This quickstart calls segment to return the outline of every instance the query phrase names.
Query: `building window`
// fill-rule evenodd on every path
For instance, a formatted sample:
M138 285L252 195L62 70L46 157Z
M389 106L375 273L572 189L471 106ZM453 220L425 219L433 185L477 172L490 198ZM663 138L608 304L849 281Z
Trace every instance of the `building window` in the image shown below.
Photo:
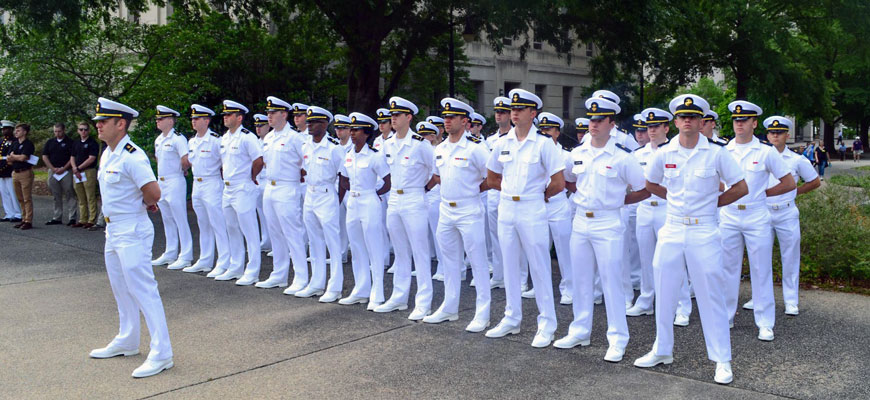
M484 109L484 81L471 81L473 88L474 88L475 98L470 102L472 107L476 110L480 110Z
M593 55L593 51L594 47L592 43L587 43L586 46L586 56L588 57L592 57Z
M543 102L545 101L546 91L546 85L535 85L535 93L541 100Z
M542 42L536 39L536 40L533 41L533 48L536 50L542 50Z
M504 83L504 88L503 95L505 96L509 96L510 91L520 86L520 83L516 82L512 82L506 81Z
M562 118L567 120L570 116L572 110L571 105L572 96L573 92L572 87L564 86L562 93Z
M512 39L504 38L506 39L502 39L502 44L505 46L511 46L512 44Z

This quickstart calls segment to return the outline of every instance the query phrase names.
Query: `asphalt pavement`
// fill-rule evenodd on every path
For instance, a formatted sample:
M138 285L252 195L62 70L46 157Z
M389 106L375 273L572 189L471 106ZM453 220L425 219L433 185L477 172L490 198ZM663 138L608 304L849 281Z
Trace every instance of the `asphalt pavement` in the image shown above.
M776 340L759 342L751 313L740 310L732 333L734 383L724 386L713 383L714 363L707 359L696 308L689 327L676 327L675 363L650 369L633 368L632 361L650 351L656 331L653 316L629 318L630 339L623 362L613 365L602 360L607 347L604 305L596 306L591 346L569 350L532 348L530 344L535 332L535 301L525 299L522 333L501 340L463 331L473 315L474 289L463 283L460 321L433 325L408 321L414 298L406 311L383 315L365 311L365 305L343 306L283 295L279 289L266 290L210 280L201 275L154 268L167 314L176 367L151 378L133 379L129 373L146 359L149 338L143 320L141 355L103 360L88 359L88 351L106 345L117 332L117 312L103 264L104 234L59 226L43 226L52 207L49 197L36 197L35 230L20 231L0 222L0 393L0 398L271 398L634 398L680 399L687 398L748 399L781 397L809 399L870 398L870 334L870 297L806 289L801 292L801 315L793 317L784 316L780 287L776 286L777 308ZM571 306L557 305L559 323L556 338L564 336L572 316ZM492 322L495 326L504 311L504 291L493 290ZM155 224L154 257L163 252L163 235L159 216L151 216ZM443 283L435 282L434 308L443 299ZM350 265L345 265L345 296L353 285ZM263 256L262 280L271 272L271 258ZM740 302L748 300L748 284L743 284ZM196 220L191 210L189 221L197 239ZM386 294L391 292L392 274L386 276Z

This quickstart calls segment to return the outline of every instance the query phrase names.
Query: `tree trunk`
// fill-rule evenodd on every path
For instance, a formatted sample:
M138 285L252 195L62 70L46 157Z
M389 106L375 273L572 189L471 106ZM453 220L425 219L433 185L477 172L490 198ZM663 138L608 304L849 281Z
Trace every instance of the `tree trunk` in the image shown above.
M835 144L835 138L834 134L836 122L824 120L824 130L821 138L820 139L824 144L830 155L832 150L836 149Z
M859 124L859 130L858 135L863 143L868 143L868 130L870 130L870 117L862 118Z
M349 112L361 112L371 116L378 108L383 106L379 95L380 73L381 43L370 43L367 49L349 48L348 57L348 74L347 79L348 89L347 106Z

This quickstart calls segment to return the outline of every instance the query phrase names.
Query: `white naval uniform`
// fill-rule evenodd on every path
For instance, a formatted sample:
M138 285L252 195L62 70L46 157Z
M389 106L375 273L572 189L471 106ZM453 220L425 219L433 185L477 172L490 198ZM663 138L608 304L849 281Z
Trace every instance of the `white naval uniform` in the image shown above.
M551 176L564 170L564 163L552 139L547 135L540 133L536 127L531 127L527 137L519 142L514 128L496 142L487 164L488 169L502 176L498 216L498 236L503 258L506 298L505 316L502 322L511 327L519 327L522 319L522 311L519 257L521 248L528 257L531 277L535 288L535 297L539 312L538 321L538 334L552 337L557 326L553 296L551 265L548 242L548 227L544 193Z
M226 222L231 258L227 273L238 276L244 271L245 276L258 280L261 258L260 240L256 214L256 204L258 189L252 178L252 166L254 161L262 157L262 149L257 137L254 133L241 126L235 132L227 131L221 138L221 155L224 186L222 201L223 212ZM248 262L245 266L245 244L247 248Z
M170 132L158 135L154 142L155 156L158 166L158 183L161 189L161 198L158 203L164 228L166 243L164 255L173 260L177 259L189 262L193 260L192 237L187 217L186 183L181 164L181 158L188 155L188 143L183 135L176 133L173 128Z
M714 362L731 362L730 331L728 327L728 313L724 298L721 239L717 222L717 209L720 181L733 185L744 179L744 175L739 166L722 146L710 142L701 134L695 148L687 149L680 146L678 135L657 151L646 171L646 181L664 186L667 190L667 218L663 227L659 230L653 262L656 299L655 303L656 331L655 354L661 356L673 356L673 335L675 310L687 271L694 287L708 356Z
M400 139L395 135L385 141L382 152L390 169L391 185L386 221L395 256L395 270L393 278L393 290L389 301L400 304L407 304L411 286L412 256L416 269L417 292L415 298L415 308L429 311L431 307L432 292L431 271L431 257L428 245L421 245L428 242L428 211L425 196L425 187L432 175L434 159L433 148L429 142L409 129L404 138Z
M303 155L304 138L290 126L287 122L281 130L273 129L264 141L263 155L265 175L265 182L260 182L266 186L264 197L264 211L273 249L273 270L268 280L283 284L287 283L291 259L293 265L294 275L291 287L298 289L306 287L309 281L309 274L305 251L304 227L302 216L302 200L303 190L300 185Z
M379 304L384 302L384 293L383 280L384 276L383 251L385 244L383 240L383 227L381 217L381 201L376 192L381 186L377 183L390 174L384 155L366 144L358 153L353 147L344 156L344 163L340 173L349 179L350 189L347 193L347 228L352 254L352 264L355 284L350 297L369 297L369 303Z
M272 246L263 205L263 200L266 186L265 183L265 168L263 168L257 177L257 186L258 190L257 205L257 216L259 221L260 243L261 250L271 251ZM258 138L261 148L264 146L264 139L270 135L271 131L262 138Z
M800 260L800 230L799 211L795 203L797 188L791 191L777 196L767 197L766 201L771 217L773 232L779 241L782 264L782 287L784 303L797 307L799 302L798 294L799 286ZM780 155L797 183L799 178L806 182L810 182L818 178L818 174L808 159L786 148ZM768 187L773 187L780 181L771 174Z
M626 228L621 212L623 208L627 189L634 191L643 190L645 183L642 168L626 147L617 144L616 139L611 137L603 148L593 148L590 140L571 151L572 164L569 178L576 181L577 190L572 197L576 207L571 238L571 253L574 269L574 319L570 326L568 335L580 339L590 339L594 304L594 271L597 271L601 281L606 309L608 326L607 335L609 345L624 349L629 339L622 282L625 252L624 232Z
M441 196L440 191L441 185L436 183L426 194L427 209L430 244L430 250L434 252L437 261L436 270L436 275L440 274L443 281L443 273L444 275L442 260L443 258L440 247L437 240L437 229L440 213Z
M221 168L220 137L209 129L202 137L194 135L189 141L189 150L188 157L194 178L191 198L199 229L200 254L197 263L210 269L214 266L217 271L225 272L230 264L230 251L225 219L222 211L221 200L224 183L221 179ZM215 260L215 248L217 248L217 264L213 264Z
M136 145L125 135L113 150L107 146L101 158L98 175L102 204L102 210L106 223L106 236L104 255L108 277L117 304L119 316L119 333L109 345L127 349L138 348L140 341L140 310L144 317L150 334L150 347L149 360L158 361L169 359L173 356L163 305L150 261L154 234L153 224L147 215L141 188L155 179L150 163L143 150Z
M341 256L342 260L346 260L346 257L349 246L346 221L347 207L346 209L348 195L341 199L340 208L339 224L340 230L340 240ZM342 149L342 157L353 148L353 144L349 137L347 143L343 145L339 144ZM339 183L337 180L336 185L336 189L338 191ZM331 253L329 257L334 257Z
M490 300L489 273L486 258L485 227L483 222L485 217L483 205L480 199L480 186L486 177L486 164L490 154L484 145L470 135L464 135L455 143L450 143L449 138L435 147L435 174L441 178L441 197L439 218L436 235L443 259L445 280L445 294L444 300L437 313L458 314L461 283L461 271L465 270L462 257L462 249L466 253L471 264L473 276L476 282L476 303L474 320L490 322Z
M498 211L501 194L499 190L492 189L485 192L487 204L486 207L487 229L493 249L491 263L492 281L494 284L504 286L504 274L502 254L498 237ZM528 260L522 249L519 249L520 253L519 259L520 281L522 287L526 287L529 273ZM496 141L501 137L506 136L506 133L500 134L496 132L486 139L487 146L491 153Z
M754 135L752 141L742 145L733 140L725 147L744 171L748 188L748 194L722 209L720 215L720 229L722 237L723 256L723 266L725 273L725 297L731 322L736 312L745 242L750 266L752 294L754 309L755 323L760 328L773 328L775 321L775 302L773 294L772 269L772 255L773 237L770 213L767 208L765 191L768 187L770 174L780 178L791 173L781 156L771 145L762 143Z
M341 257L343 251L341 247L339 221L340 207L336 186L339 172L344 162L345 151L335 138L325 136L318 142L309 140L303 147L303 167L306 172L305 178L307 185L303 208L303 220L310 242L310 251L312 258L312 274L309 287L318 290L326 289L327 292L341 294L343 282L343 271ZM330 275L328 287L326 280L326 251L328 247L330 258Z
M574 207L571 206L566 189L550 198L546 203L547 214L550 237L554 247L560 272L559 292L563 297L573 298L573 290L571 279L573 269L571 251L572 222ZM555 143L565 168L563 174L567 182L575 181L570 171L572 164L570 152L564 149L561 144Z
M387 266L390 265L390 255L392 247L391 240L388 233L386 218L390 192L388 192L379 196L381 207L381 224L383 240L382 253L384 257L383 265ZM385 144L386 140L393 137L394 133L390 133L387 139L384 139L382 134L378 133L378 136L373 140L372 145L373 149L382 152ZM376 190L384 184L382 180L378 178Z
M634 307L644 310L654 310L655 291L654 274L652 264L659 231L664 224L667 217L667 201L657 196L652 194L649 198L641 202L637 208L636 234L641 265L641 277L640 294L634 303ZM633 154L645 172L650 169L655 153L668 142L660 144L655 150L648 144L636 150ZM689 316L692 308L691 300L688 290L684 287L681 293L677 309L677 314Z

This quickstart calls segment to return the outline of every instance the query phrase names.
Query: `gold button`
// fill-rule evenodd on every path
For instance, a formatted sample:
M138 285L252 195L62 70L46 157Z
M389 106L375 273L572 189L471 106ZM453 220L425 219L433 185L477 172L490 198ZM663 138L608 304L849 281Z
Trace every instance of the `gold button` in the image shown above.
M202 178L197 178L198 183L199 182L202 182Z
M401 189L397 189L397 194L404 194L404 191Z
M746 210L746 206L742 204L739 204L737 208L739 209L737 210Z
M230 182L229 181L225 181L225 185L228 186L230 186Z
M520 196L513 196L510 198L514 201L520 201Z
M457 203L455 202L448 202L448 205L451 207L456 207L457 205Z
M275 186L276 185L276 181L274 180L272 180L271 183L271 185Z
M110 218L108 217L104 217L105 222L108 223L110 222Z
M165 177L161 177L159 178L161 181L165 181Z
M656 201L652 201L650 202L651 206L658 206L658 202Z
M594 212L588 211L585 214L585 216L588 218L593 218L594 216Z

